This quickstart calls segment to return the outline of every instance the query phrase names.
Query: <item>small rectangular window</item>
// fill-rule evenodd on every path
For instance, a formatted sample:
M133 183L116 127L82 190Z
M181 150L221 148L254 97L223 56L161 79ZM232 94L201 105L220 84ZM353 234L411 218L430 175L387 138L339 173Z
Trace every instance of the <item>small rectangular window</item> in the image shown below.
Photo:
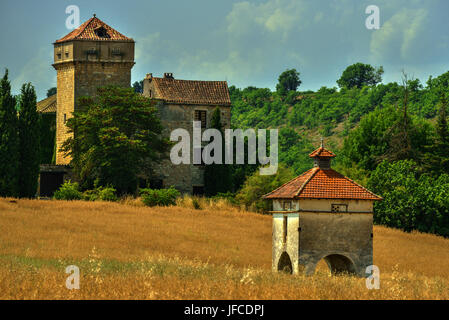
M58 59L61 59L61 53L58 53L57 56Z
M285 216L283 218L283 242L284 244L287 242L287 238L288 222L288 218L289 217Z
M283 207L284 211L290 211L292 209L292 205L291 201L284 201L283 203Z
M195 110L194 115L194 120L197 121L201 121L201 126L202 128L206 128L207 122L207 111L203 110Z
M331 207L331 212L348 212L348 205L346 204L332 204Z
M67 117L66 114L62 115L64 116L64 121L63 119L64 125L67 121Z

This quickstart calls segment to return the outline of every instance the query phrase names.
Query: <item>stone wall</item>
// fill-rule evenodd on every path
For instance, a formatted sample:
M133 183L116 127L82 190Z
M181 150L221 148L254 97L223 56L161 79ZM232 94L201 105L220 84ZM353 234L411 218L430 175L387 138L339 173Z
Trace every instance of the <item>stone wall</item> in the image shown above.
M355 213L367 209L372 208L372 201L366 201L346 200L349 204L348 208L352 208L354 213L337 213L329 211L331 202L341 203L345 200L311 200L299 200L299 207L306 207L313 204L313 208L326 209L328 212L306 211L286 213L273 213L273 236L272 269L276 272L279 268L279 262L282 254L286 252L291 260L293 273L304 272L308 274L313 274L317 263L324 258L333 271L350 271L360 276L365 276L366 267L373 264L373 213ZM281 208L282 201L274 200L275 210ZM287 231L285 239L285 217L287 221Z
M157 105L159 114L164 128L163 134L170 139L170 134L174 129L182 128L188 131L190 136L190 147L191 164L183 164L175 165L171 163L170 159L165 160L161 163L154 166L154 175L153 179L158 180L162 180L162 185L164 188L173 186L181 192L184 193L192 194L194 187L204 187L204 166L193 164L193 151L192 147L193 141L193 128L194 114L195 110L203 110L207 111L207 127L209 127L213 111L219 106L221 113L222 126L225 128L230 128L231 115L229 106L203 105L177 104L165 103L161 100ZM207 142L203 142L203 145L207 145Z
M126 87L131 87L131 69L134 64L134 42L122 42L106 41L102 42L88 41L76 41L63 43L55 44L54 51L54 67L57 71L57 101L56 124L56 141L57 145L56 160L56 164L67 164L71 161L69 157L64 157L63 153L59 151L64 141L72 135L67 132L66 122L77 108L77 99L82 96L96 96L97 87L108 85L116 85Z

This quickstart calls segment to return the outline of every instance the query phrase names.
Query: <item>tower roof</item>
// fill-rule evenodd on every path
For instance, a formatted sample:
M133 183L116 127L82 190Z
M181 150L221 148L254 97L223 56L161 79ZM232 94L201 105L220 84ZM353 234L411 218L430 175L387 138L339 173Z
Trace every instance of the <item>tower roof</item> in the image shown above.
M135 42L132 38L127 37L117 31L99 19L95 15L85 22L79 27L60 39L55 41L55 43L60 43L68 41L77 40L109 41L126 41Z
M155 98L161 99L171 103L193 104L214 105L231 105L228 87L226 81L208 81L186 80L175 79L172 77L156 78L158 77L146 78L154 83L155 93Z
M382 200L382 198L350 179L339 173L328 166L318 165L295 178L262 197L268 199L334 199L363 200ZM309 156L319 162L325 162L336 156L333 152L325 149L322 142L321 147L312 152Z
M360 200L382 200L382 198L376 195L367 189L332 169L324 169L316 167L307 171L301 175L293 179L271 192L262 197L266 199L337 199Z
M310 152L309 157L314 158L332 158L337 156L334 153L329 150L325 149L324 146L322 146L320 147L311 153Z

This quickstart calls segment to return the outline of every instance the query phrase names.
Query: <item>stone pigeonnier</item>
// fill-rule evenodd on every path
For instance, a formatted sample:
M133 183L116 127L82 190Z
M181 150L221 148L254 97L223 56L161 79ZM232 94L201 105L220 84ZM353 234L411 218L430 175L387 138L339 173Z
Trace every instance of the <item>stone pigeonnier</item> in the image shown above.
M355 274L363 277L367 267L373 264L373 203L383 199L346 177L331 168L331 159L335 157L333 153L322 146L309 155L314 161L314 167L262 197L271 200L273 205L272 258L272 271L285 271L296 274L300 272L307 274L314 274L316 266L320 260L324 259L333 274L344 272Z

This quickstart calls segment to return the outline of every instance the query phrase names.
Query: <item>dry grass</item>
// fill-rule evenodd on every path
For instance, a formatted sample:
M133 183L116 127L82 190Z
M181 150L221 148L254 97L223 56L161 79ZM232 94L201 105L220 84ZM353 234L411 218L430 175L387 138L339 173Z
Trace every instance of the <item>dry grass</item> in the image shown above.
M311 277L276 274L271 273L271 217L241 211L224 203L202 203L203 210L179 207L159 208L141 207L130 199L129 204L100 202L20 200L0 199L0 299L236 299L449 299L449 240L432 235L415 233L410 234L382 227L375 227L374 246L374 263L379 266L381 273L381 290L367 290L365 280L348 276L329 277L325 269L320 267L315 276ZM79 265L81 272L81 290L68 290L65 286L65 267L71 264ZM181 204L188 207L188 197Z

